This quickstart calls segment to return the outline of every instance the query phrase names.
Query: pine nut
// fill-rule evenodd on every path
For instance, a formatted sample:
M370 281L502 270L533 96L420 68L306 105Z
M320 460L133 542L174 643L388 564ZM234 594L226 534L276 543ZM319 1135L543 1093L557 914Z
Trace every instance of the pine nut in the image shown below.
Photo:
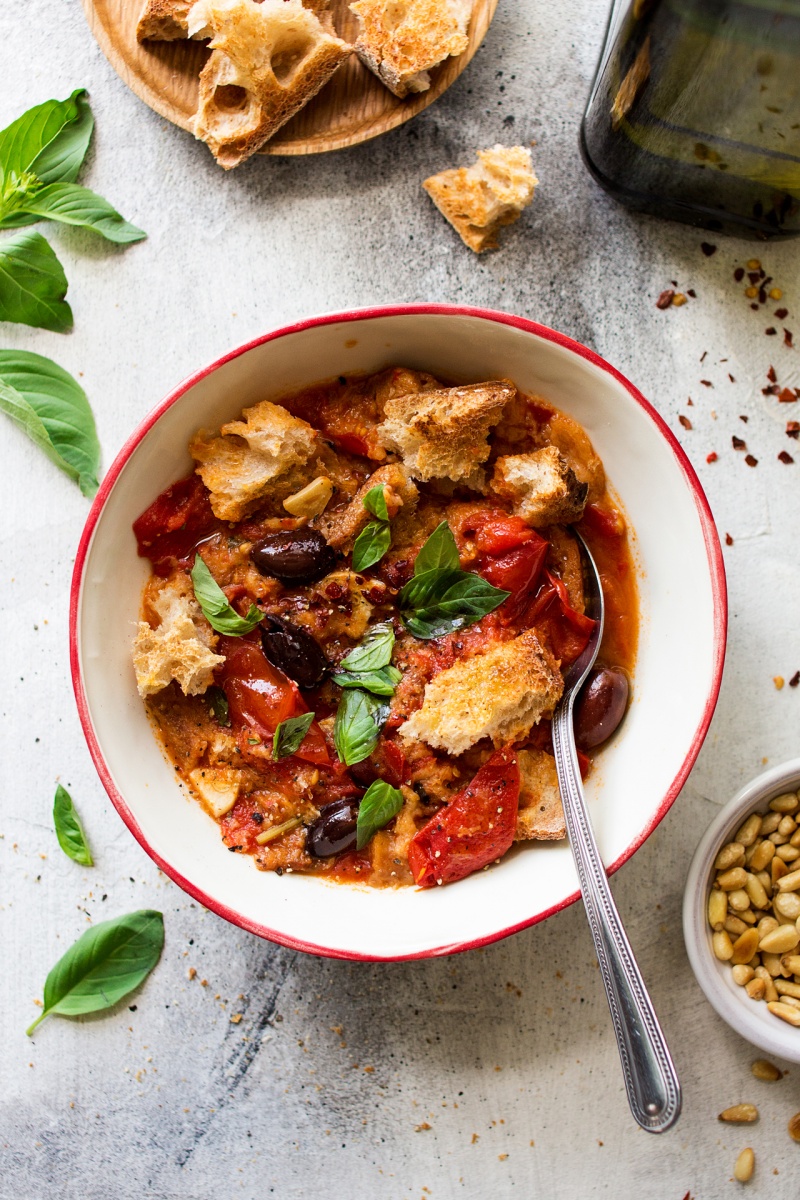
M800 955L793 954L789 953L782 956L781 961L782 967L791 974L800 974Z
M800 856L800 849L794 847L789 844L786 844L778 847L777 852L778 856L786 863L794 863Z
M741 920L738 916L728 915L722 927L731 935L738 938L742 934L747 931L749 927L745 921ZM724 896L726 893L718 893Z
M328 477L319 476L306 486L283 502L283 506L291 515L299 517L314 517L323 512L330 500L334 490L332 481Z
M756 924L757 920L756 914L748 907L747 909L741 910L736 913L737 917L748 926L753 926Z
M765 889L761 881L753 874L748 873L746 876L745 889L754 907L761 909L766 909L769 903L769 898Z
M750 860L749 865L752 871L756 872L768 867L775 853L775 846L767 839L758 843Z
M745 847L739 843L735 842L731 842L722 848L716 857L714 865L716 870L726 870L732 867L739 867L743 866L745 859Z
M778 928L780 923L772 916L766 916L758 922L757 928L761 939L769 932Z
M755 1156L752 1148L748 1147L741 1151L736 1160L734 1167L734 1176L737 1181L745 1183L751 1179L754 1171L755 1163Z
M737 913L743 912L749 908L750 900L746 892L741 887L728 892L728 904L730 909Z
M757 1001L762 1001L765 997L766 989L766 985L764 980L760 978L755 978L745 985L745 990L750 998Z
M727 961L731 959L733 955L733 946L730 938L726 930L716 932L712 934L712 946L715 956L722 961Z
M781 892L788 892L797 890L800 886L800 869L785 874L778 880L778 887Z
M762 829L762 823L763 819L762 814L756 813L752 813L745 821L735 835L734 841L745 847L752 845Z
M758 931L754 928L748 928L746 932L742 933L733 945L733 954L730 961L734 965L746 964L753 956L759 948L759 936Z
M774 979L782 973L781 960L777 954L766 952L761 954L763 968L768 972L770 977Z
M769 933L761 940L758 950L779 955L794 949L800 942L800 933L793 924L784 924Z
M778 827L778 832L790 838L797 828L797 821L791 816L786 814L782 819Z
M773 906L776 913L781 917L795 922L800 915L800 895L794 892L787 893L780 893L775 897Z
M718 887L727 892L738 890L743 888L747 879L747 872L741 867L734 867L722 872L717 875L716 883Z
M774 1015L779 1017L786 1022L796 1027L800 1027L800 1008L796 1008L780 1001L774 1001L767 1004L768 1010Z
M769 808L772 812L783 814L790 813L794 813L800 806L796 793L784 793L770 801Z
M781 878L785 877L788 873L788 866L778 857L776 856L771 859L770 870L774 887Z
M783 997L791 997L800 1000L800 986L785 979L775 979L775 987L779 995Z
M764 815L762 820L761 831L762 836L766 837L777 829L781 819L781 813L771 812ZM736 840L741 840L737 836Z
M782 1071L770 1061L765 1059L756 1059L751 1066L751 1071L754 1076L759 1079L766 1082L773 1082L782 1079Z
M761 870L759 871L754 871L753 874L763 886L768 897L772 895L773 888L771 874L766 870Z
M798 829L792 836L790 839L790 844L794 846L800 846L800 829Z
M752 1123L756 1121L759 1115L758 1110L755 1105L748 1103L741 1103L730 1107L723 1111L718 1116L718 1120L729 1123Z
M787 843L789 838L776 831L769 835L769 840L777 847L778 847Z
M751 966L744 964L740 964L732 967L732 977L737 985L743 987L751 981L754 977L754 970Z
M713 930L718 931L722 928L725 923L727 914L727 897L725 893L718 889L710 891L708 903L708 921ZM743 929L738 932L745 932Z
M800 1112L797 1112L790 1120L787 1127L790 1137L796 1142L800 1142Z

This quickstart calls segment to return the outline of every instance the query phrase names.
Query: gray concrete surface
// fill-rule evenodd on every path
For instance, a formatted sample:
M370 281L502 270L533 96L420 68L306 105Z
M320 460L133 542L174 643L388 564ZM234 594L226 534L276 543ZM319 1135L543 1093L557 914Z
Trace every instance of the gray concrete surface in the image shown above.
M2 11L4 77L0 126L33 103L88 86L98 130L84 179L149 232L148 241L122 252L77 231L49 230L67 271L77 326L69 337L4 325L1 344L49 354L81 377L97 415L106 466L142 416L186 373L252 335L311 312L383 301L465 301L527 314L587 342L633 378L663 413L700 472L721 529L734 539L725 552L731 595L731 638L724 686L711 731L688 785L662 825L613 884L686 1089L684 1117L674 1132L658 1140L638 1131L629 1117L608 1017L582 912L577 907L501 944L447 960L383 966L317 960L264 944L203 911L161 875L126 832L95 776L78 724L67 669L67 598L72 561L88 504L11 426L2 425L3 775L0 906L3 947L0 1079L0 1195L6 1200L219 1200L229 1197L379 1196L394 1200L506 1197L701 1200L734 1195L733 1161L747 1143L758 1158L750 1195L788 1200L800 1193L800 1147L789 1140L785 1122L800 1106L800 1067L777 1085L758 1084L748 1073L755 1052L717 1020L689 973L679 923L681 891L692 847L720 804L760 768L798 753L800 691L772 683L800 668L797 465L778 463L788 409L760 394L771 362L785 383L800 384L797 354L770 337L732 280L733 266L756 252L784 291L800 341L799 244L762 248L720 237L714 258L702 257L698 232L625 213L595 187L579 162L575 134L603 31L606 0L561 5L503 0L483 48L456 85L425 114L379 141L328 157L259 160L224 176L203 147L150 112L118 79L91 38L77 0L35 0ZM88 923L146 904L164 909L168 937L162 961L138 995L111 1016L43 1024L32 1044L24 1035L49 966ZM464 249L419 189L427 173L469 159L477 145L535 139L541 184L533 206L495 254L478 260ZM91 871L68 862L56 845L50 815L55 779L68 783L85 818L98 863ZM762 1119L748 1129L718 1125L717 1111L742 1099L758 1103ZM698 295L681 310L657 311L653 300L672 278ZM760 463L751 471L731 448L731 435L743 436Z

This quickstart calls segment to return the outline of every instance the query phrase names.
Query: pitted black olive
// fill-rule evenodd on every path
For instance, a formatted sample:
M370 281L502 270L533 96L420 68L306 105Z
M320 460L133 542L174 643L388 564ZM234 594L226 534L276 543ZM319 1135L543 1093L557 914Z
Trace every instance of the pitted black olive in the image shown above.
M628 676L619 668L602 666L592 671L577 700L574 713L574 729L576 745L583 751L597 746L608 740L620 724L626 712L629 693Z
M281 617L268 614L264 617L260 628L263 651L268 661L281 670L302 689L314 688L321 683L330 665L318 643L306 630Z
M330 572L335 564L336 554L319 532L306 527L291 531L284 531L266 536L251 549L251 560L262 574L274 577L288 584L308 584L314 582Z
M316 820L307 828L306 849L312 856L320 858L338 854L355 846L357 833L358 799L341 799L322 807Z

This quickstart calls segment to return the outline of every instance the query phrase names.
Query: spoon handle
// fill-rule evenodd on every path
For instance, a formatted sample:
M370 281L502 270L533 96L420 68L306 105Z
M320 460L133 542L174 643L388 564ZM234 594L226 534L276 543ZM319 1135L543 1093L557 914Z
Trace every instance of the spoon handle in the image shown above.
M681 1089L664 1037L616 907L594 836L584 795L573 734L571 694L557 709L553 719L552 730L557 770L566 822L589 924L609 1005L620 1056L629 1103L634 1118L643 1129L655 1133L665 1132L677 1121L681 1110Z

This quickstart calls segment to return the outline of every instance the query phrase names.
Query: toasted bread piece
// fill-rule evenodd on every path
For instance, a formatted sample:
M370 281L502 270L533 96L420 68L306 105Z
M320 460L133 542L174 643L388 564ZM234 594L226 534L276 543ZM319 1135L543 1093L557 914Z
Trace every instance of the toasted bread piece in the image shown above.
M251 514L275 480L309 459L315 449L316 433L309 424L291 415L282 407L266 400L242 412L244 420L231 422L223 426L219 436L200 429L189 442L190 453L199 464L197 472L209 490L212 510L220 520L238 521Z
M516 392L515 386L506 380L449 388L439 388L395 397L386 401L383 424L378 428L378 436L384 446L399 453L412 477L424 480L443 478L456 482L469 480L478 466L488 458L490 448L488 442L489 431L500 419L505 404Z
M478 161L470 167L446 170L425 180L422 185L442 214L457 231L467 246L477 253L498 247L497 234L500 228L517 220L523 209L531 203L538 180L533 171L530 150L522 146L504 147L498 144L490 149L477 152Z
M497 459L491 484L492 491L512 503L514 513L535 528L557 523L568 524L579 520L582 515L588 491L588 484L580 482L566 460L556 447L550 446L525 454L504 456Z
M566 837L566 826L554 758L543 750L521 750L518 755L521 782L515 840L561 840Z
M143 697L157 693L175 679L185 695L201 694L213 683L213 671L226 660L212 651L218 640L195 599L190 579L184 572L179 572L164 583L149 603L161 622L155 629L145 620L139 623L133 651L133 658L139 693Z
M189 12L188 36L210 37L211 56L200 76L199 106L192 125L195 136L207 143L219 164L229 170L250 157L287 121L318 92L353 49L330 31L330 18L323 24L317 15L298 0L198 0Z
M136 34L138 41L152 40L167 41L187 38L188 14L195 0L146 0L145 6L138 23Z
M494 646L484 653L459 662L441 672L426 686L422 707L400 726L399 733L403 738L420 740L457 756L484 738L491 738L495 746L511 742L527 734L542 716L551 713L564 690L556 659L540 643L534 630L529 630L511 641Z
M468 46L467 34L472 8L472 0L357 0L348 7L360 18L361 26L355 49L360 59L397 96L402 98L411 92L424 92L430 87L429 71L448 57L461 54Z
M605 489L605 473L602 462L596 453L589 437L585 431L575 420L561 412L554 412L547 423L540 428L535 438L540 447L555 446L562 454L580 482L588 484L587 501L595 504L601 500Z
M402 507L404 517L415 510L418 497L418 490L401 463L394 463L378 468L360 488L346 507L324 512L309 523L320 532L334 549L342 553L349 553L358 535L374 517L364 506L363 499L373 487L383 485L389 518L393 519Z
M197 768L189 773L189 779L193 788L213 816L218 819L231 810L236 803L243 780L243 772L234 768L224 766Z

